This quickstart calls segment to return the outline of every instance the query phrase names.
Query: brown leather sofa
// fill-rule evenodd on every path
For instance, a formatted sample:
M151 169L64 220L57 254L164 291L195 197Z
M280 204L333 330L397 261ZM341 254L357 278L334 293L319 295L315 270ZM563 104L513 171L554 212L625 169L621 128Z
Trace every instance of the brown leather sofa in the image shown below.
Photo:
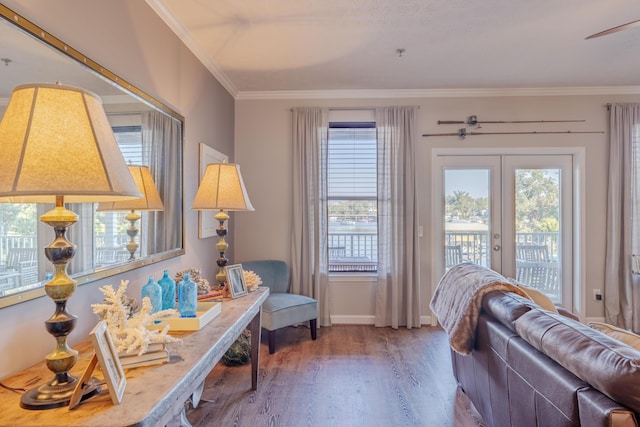
M468 396L489 427L533 427L596 426L601 427L638 426L640 410L640 353L577 321L568 313L558 314L543 310L534 303L511 292L495 291L484 296L476 334L474 348L470 355L462 355L452 351L453 371L459 385Z

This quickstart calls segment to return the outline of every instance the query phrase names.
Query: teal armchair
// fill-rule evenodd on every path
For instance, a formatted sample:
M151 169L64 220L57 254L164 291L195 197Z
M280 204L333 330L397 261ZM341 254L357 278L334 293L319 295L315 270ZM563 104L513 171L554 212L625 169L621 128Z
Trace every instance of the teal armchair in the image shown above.
M268 331L269 354L273 354L275 350L276 330L285 327L309 321L312 341L317 339L317 332L318 303L315 299L305 296L290 293L290 271L288 266L284 261L272 260L262 260L258 261L242 262L243 270L252 271L262 278L263 286L270 287L270 293L262 307L262 327Z

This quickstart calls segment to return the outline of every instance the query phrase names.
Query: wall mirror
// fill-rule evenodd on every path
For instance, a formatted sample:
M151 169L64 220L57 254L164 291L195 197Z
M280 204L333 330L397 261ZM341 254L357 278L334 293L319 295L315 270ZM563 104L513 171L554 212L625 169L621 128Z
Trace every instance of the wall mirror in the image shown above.
M96 211L98 204L73 204L70 209L78 214L79 220L68 232L69 240L79 248L69 268L69 274L80 284L103 278L166 259L184 254L182 145L183 117L159 101L98 64L0 3L0 119L4 113L13 89L19 85L29 83L59 83L84 88L100 96L125 160L149 167L164 206L161 212L139 212L142 218L137 222L138 234L135 239L139 245L133 260L126 246L130 239L127 233L128 222L123 218L128 212ZM0 308L44 295L43 286L53 267L44 255L43 248L53 240L52 229L39 221L39 216L52 207L47 205L0 203Z

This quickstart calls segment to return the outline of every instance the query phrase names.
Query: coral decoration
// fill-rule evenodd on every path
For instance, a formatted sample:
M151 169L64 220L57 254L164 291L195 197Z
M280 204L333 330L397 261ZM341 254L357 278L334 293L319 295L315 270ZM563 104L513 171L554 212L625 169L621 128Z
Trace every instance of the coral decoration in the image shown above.
M199 269L195 268L191 268L176 273L175 278L176 284L179 284L184 278L184 273L189 271L191 280L197 284L197 291L198 295L204 295L209 294L212 290L208 280L199 276L201 273Z
M250 291L255 291L258 287L258 286L262 284L262 281L259 275L252 271L246 270L244 272L244 277L247 288Z
M178 311L174 309L164 310L151 314L152 306L148 297L143 298L140 311L134 315L130 317L129 299L126 294L128 280L122 280L117 292L111 285L105 285L99 289L106 296L101 304L92 304L93 312L106 322L117 352L121 354L132 354L143 355L147 350L149 345L153 343L165 343L181 342L180 339L168 335L169 325L165 326L161 331L147 329L147 327L164 316L173 315Z

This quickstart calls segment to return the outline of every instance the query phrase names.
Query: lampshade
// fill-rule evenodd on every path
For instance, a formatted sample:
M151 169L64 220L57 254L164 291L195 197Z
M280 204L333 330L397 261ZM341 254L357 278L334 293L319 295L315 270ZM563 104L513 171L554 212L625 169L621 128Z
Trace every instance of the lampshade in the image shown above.
M163 210L163 204L157 190L152 176L150 170L147 166L129 165L129 170L139 191L144 197L129 200L108 202L100 202L96 211L127 211L131 210L146 211L159 211Z
M54 203L57 196L64 196L66 202L91 202L139 198L140 195L119 149L99 97L85 90L68 86L48 84L21 85L14 89L0 125L0 199L5 202L24 203Z
M240 170L240 166L236 164L214 163L207 166L193 203L192 209L201 210L211 210L220 209L230 211L253 211L254 209L250 201L241 176Z

